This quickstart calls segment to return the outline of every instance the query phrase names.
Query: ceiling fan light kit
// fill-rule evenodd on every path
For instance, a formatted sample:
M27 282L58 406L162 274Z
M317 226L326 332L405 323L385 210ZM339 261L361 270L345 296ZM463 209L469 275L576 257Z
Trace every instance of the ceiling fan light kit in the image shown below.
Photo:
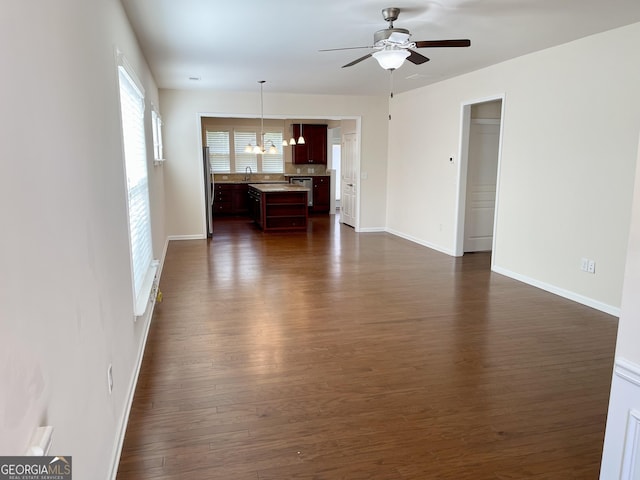
M402 66L405 60L410 54L408 50L393 48L386 48L373 53L372 55L378 62L381 67L387 70L393 70L397 69Z
M451 47L470 47L470 40L466 39L450 40L410 41L411 35L408 29L394 27L393 23L398 17L400 13L400 8L390 7L382 10L382 16L389 24L388 28L376 31L374 35L374 42L372 46L362 47L351 47L331 49L320 51L329 51L366 48L374 49L376 51L365 55L343 66L342 68L353 66L373 56L383 69L394 70L403 65L405 59L416 65L422 64L430 60L413 49L420 48Z

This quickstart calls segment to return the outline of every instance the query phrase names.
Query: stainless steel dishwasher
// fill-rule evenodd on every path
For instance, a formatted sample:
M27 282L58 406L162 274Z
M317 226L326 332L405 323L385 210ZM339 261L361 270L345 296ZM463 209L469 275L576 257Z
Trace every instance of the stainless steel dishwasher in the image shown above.
M313 179L310 177L290 177L290 183L300 185L309 188L308 195L308 206L311 207L313 206Z

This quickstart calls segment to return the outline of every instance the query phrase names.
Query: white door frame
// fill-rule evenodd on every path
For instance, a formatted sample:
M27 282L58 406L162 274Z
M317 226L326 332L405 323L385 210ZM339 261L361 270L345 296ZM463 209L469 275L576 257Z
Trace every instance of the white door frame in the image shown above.
M360 202L361 198L360 191L361 148L362 136L361 132L362 118L360 115L344 115L322 114L312 115L290 114L278 114L274 115L264 115L264 119L278 119L285 120L289 119L314 120L336 120L340 121L345 120L351 120L356 122L355 132L357 136L357 145L356 176L358 180L358 189L356 193L355 222L355 230L360 232ZM199 157L198 162L202 162L202 150L205 145L202 140L201 130L202 126L202 118L206 117L219 118L258 118L252 114L237 114L214 112L200 112L196 114L197 124ZM202 234L197 235L196 238L207 238L206 233L206 211L205 207L206 201L204 197L204 189L201 188L200 201L200 205L202 213ZM199 167L200 184L204 185L204 175L203 168Z
M496 243L498 223L498 215L500 195L501 164L502 150L503 132L505 116L505 93L464 102L461 106L461 120L460 137L458 157L460 160L458 166L458 176L456 212L456 229L454 251L455 256L463 256L464 252L464 234L467 181L467 177L469 154L469 145L471 122L471 109L472 105L492 101L501 100L501 117L499 139L496 190L492 247L492 255L491 266L493 269L496 247Z

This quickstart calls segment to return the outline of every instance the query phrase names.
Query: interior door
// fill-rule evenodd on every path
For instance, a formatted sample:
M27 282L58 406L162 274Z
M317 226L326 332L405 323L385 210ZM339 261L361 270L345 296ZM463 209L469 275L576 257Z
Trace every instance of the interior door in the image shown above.
M357 172L357 151L358 145L356 133L343 134L343 141L341 161L341 207L340 222L355 228L357 219L356 204L358 183Z
M500 120L480 122L472 121L469 140L469 157L467 175L467 186L464 234L464 252L485 251L492 250L497 177L497 171L499 148Z

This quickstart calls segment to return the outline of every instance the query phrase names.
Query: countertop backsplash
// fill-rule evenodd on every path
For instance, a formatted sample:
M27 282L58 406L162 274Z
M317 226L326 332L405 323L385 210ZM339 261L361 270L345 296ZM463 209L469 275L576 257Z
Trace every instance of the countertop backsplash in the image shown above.
M228 173L222 174L218 173L214 174L214 182L219 183L227 183L246 182L249 180L253 182L277 182L288 181L289 177L298 175L303 176L326 176L328 174L324 165L316 165L308 167L302 166L288 165L285 174L274 174L252 173L249 178L243 173Z
M252 182L283 182L288 181L283 174L268 174L254 173L250 175L241 174L241 173L234 174L228 173L230 174L214 174L214 183L235 183L246 182L249 180Z

